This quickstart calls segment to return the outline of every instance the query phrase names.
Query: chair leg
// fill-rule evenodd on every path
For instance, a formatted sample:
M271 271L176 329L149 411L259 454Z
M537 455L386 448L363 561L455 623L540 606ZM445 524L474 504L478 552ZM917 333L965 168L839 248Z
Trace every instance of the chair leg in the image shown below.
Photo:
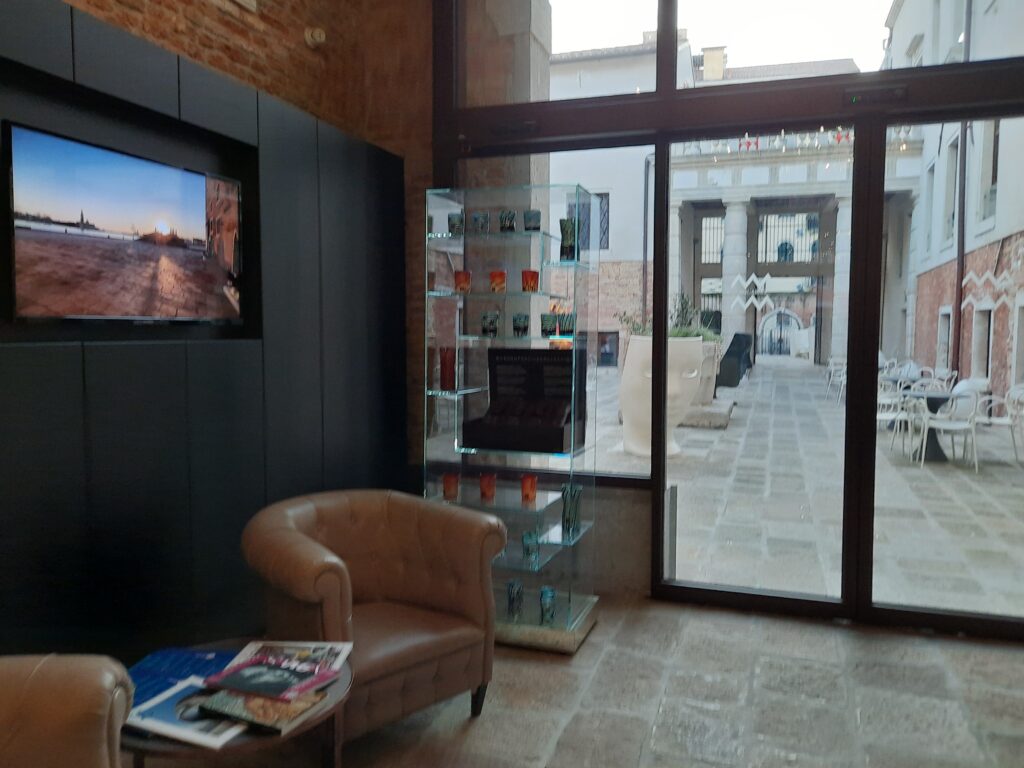
M1014 451L1015 463L1020 463L1020 460L1018 452L1018 448L1016 439L1015 428L1013 424L1011 424L1010 429L1010 433Z
M975 471L977 475L979 471L978 448L976 438L976 431L972 426L971 432L972 454L973 452ZM966 441L966 435L965 437L965 443Z
M483 684L472 693L471 700L471 717L479 717L482 711L487 690L487 684Z

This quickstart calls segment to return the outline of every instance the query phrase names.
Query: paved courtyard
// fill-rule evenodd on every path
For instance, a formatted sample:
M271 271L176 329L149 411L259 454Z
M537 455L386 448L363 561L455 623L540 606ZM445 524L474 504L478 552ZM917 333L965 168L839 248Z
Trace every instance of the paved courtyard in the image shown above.
M840 593L844 428L845 406L826 396L822 369L800 359L762 356L750 374L736 390L719 389L719 398L732 398L737 403L727 430L676 429L682 454L668 461L668 481L679 488L676 579L838 597ZM1011 440L1006 428L980 428L979 435L980 474L962 462L919 465L889 447L890 433L877 431L874 597L877 602L1024 616L1024 468L1014 463ZM648 461L623 453L617 419L617 370L600 370L598 466L645 472Z

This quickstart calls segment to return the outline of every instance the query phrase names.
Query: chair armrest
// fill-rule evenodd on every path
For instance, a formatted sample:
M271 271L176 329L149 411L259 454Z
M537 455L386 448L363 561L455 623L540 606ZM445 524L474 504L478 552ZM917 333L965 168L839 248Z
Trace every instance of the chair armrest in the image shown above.
M300 530L296 522L296 508L293 501L289 507L283 504L273 505L261 511L247 524L242 537L242 549L247 562L262 578L272 590L272 601L276 600L280 610L282 599L317 606L319 615L315 619L321 637L305 637L310 640L351 640L352 588L348 570L344 562L326 547ZM282 632L282 627L271 627L271 635L282 637L292 631ZM299 508L298 513L316 514L310 504L309 511Z
M115 660L100 656L14 656L0 658L0 764L7 768L117 768L120 764L120 732L132 705L133 686L125 668Z
M407 559L401 570L400 583L388 590L391 594L400 593L407 602L459 615L486 629L493 627L494 605L491 573L493 560L505 547L507 536L505 525L495 516L450 505L428 501L416 496L390 491L388 501L388 512L393 530L401 530L403 540L416 540L416 546L401 546L398 551Z

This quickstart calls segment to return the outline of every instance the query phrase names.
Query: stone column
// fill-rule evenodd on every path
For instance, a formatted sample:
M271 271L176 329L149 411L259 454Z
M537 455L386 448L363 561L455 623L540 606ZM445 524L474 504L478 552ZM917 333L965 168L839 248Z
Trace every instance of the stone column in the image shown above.
M832 320L831 351L833 356L846 357L848 344L850 264L852 216L852 200L848 198L838 198L837 203L835 242L833 312Z
M727 201L724 225L724 239L722 261L722 335L724 348L728 348L734 334L747 332L747 328L745 303L747 295L746 285L748 258L748 216L746 201Z

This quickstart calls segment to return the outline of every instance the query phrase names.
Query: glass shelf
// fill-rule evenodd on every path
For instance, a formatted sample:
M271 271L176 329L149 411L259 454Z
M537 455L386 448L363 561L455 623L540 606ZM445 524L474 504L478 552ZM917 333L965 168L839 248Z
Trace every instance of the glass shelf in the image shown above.
M427 237L429 241L482 241L491 241L504 242L520 240L530 241L539 238L560 242L560 238L551 233L542 230L536 231L520 231L507 232L466 232L462 235L454 235L450 233L428 233Z
M542 291L529 291L473 292L465 293L442 289L427 291L426 296L434 298L458 298L465 297L473 299L495 299L501 297L521 298L530 297L536 297L567 301L569 296Z
M511 344L557 343L560 348L570 348L574 341L574 336L491 336L469 335L458 335L457 340L461 343L465 343L470 346L477 346L486 347L492 342L498 342L506 345Z
M561 520L553 525L540 536L540 543L555 545L563 547L570 547L575 546L592 527L593 521L585 521L581 522L580 527L576 534L572 536L565 536L561 522Z
M561 505L561 492L538 490L536 502L522 502L520 486L502 485L497 486L494 500L488 501L480 497L479 488L472 484L461 484L457 499L448 500L436 495L435 500L468 508L493 513L519 514L532 516L543 516L556 504Z
M443 390L429 389L425 391L428 396L450 399L458 398L487 391L488 386L477 386L475 387L467 387L456 390Z
M457 453L470 455L491 454L510 456L544 456L567 459L580 457L587 451L586 446L581 447L571 453L565 452L528 451L510 450L487 448L473 448L457 445L456 444L455 449Z
M596 268L596 265L588 261L572 260L560 261L546 261L541 264L541 269L566 269L592 271Z
M494 586L496 622L503 624L511 624L542 627L540 620L539 589L524 589L522 608L517 618L509 617L507 607L507 587L503 584ZM596 599L591 596L578 594L574 595L563 591L557 591L555 599L554 625L547 625L571 630L593 609Z
M517 541L509 541L505 551L493 560L493 567L508 571L516 571L532 573L539 573L555 557L562 551L563 547L547 544L539 545L539 557L529 560L523 558L521 542Z

